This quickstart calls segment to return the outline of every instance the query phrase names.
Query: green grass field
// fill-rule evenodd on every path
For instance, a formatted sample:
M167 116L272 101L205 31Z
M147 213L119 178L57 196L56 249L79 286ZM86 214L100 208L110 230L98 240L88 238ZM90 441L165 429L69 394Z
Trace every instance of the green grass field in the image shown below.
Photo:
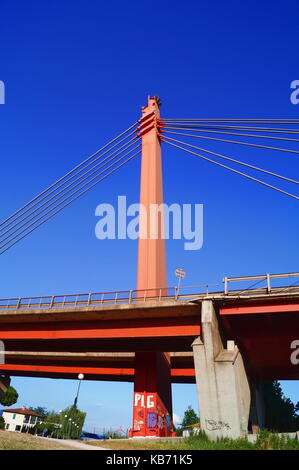
M227 439L222 439L215 442L211 441L203 434L186 438L179 440L170 441L142 440L129 440L125 439L100 441L88 441L88 444L102 447L113 450L299 450L299 441L293 439L266 431L262 431L259 436L256 443L251 443L246 439L239 439L235 440Z
M82 445L87 444L113 450L213 450L299 450L299 441L265 431L262 431L258 438L256 443L251 443L246 439L240 439L234 440L226 439L222 439L212 443L204 434L199 435L172 441L140 439L141 440L130 440L126 439L99 441L80 441ZM6 431L0 431L0 450L77 450L63 444L63 440L58 442L32 436L31 435Z

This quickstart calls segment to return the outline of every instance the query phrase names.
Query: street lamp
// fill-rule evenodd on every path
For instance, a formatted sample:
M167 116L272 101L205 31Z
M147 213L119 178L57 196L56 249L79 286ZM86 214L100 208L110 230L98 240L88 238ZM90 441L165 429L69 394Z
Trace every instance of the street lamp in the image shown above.
M79 382L78 385L77 394L74 401L74 408L78 407L77 406L77 403L80 389L81 383L81 382L84 378L84 374L80 373L79 375L78 373L78 378Z

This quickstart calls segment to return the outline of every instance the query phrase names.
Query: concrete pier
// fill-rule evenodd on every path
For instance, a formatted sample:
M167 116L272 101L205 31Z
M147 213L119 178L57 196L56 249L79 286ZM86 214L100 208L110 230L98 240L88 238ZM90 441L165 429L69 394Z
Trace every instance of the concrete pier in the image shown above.
M211 439L223 437L236 438L246 435L248 431L251 393L241 354L234 341L228 341L225 349L220 334L216 315L212 300L204 300L202 304L201 320L202 334L192 344L193 349L201 427Z

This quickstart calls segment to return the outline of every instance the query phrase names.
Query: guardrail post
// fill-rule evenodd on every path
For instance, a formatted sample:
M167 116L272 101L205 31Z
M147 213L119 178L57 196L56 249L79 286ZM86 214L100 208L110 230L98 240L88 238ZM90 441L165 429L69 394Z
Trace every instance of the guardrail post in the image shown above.
M52 295L50 306L50 308L52 308L54 304L55 297L53 296Z
M270 274L268 274L266 275L267 279L267 291L269 295L271 291L271 289Z
M224 277L224 281L223 279L224 285L224 293L227 294L228 292L228 281L227 277Z
M132 290L130 290L129 293L129 303L133 302L132 301Z
M21 302L21 298L19 298L17 304L16 308L19 309L20 307Z
M89 293L88 298L87 304L90 305L91 301L91 295L93 294Z

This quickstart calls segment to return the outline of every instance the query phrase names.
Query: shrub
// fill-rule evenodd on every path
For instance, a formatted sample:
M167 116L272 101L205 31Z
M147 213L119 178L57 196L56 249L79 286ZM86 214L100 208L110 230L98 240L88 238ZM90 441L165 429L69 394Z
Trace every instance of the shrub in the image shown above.
M13 387L9 386L3 396L1 397L0 402L3 406L11 406L18 401L18 394L16 390Z

